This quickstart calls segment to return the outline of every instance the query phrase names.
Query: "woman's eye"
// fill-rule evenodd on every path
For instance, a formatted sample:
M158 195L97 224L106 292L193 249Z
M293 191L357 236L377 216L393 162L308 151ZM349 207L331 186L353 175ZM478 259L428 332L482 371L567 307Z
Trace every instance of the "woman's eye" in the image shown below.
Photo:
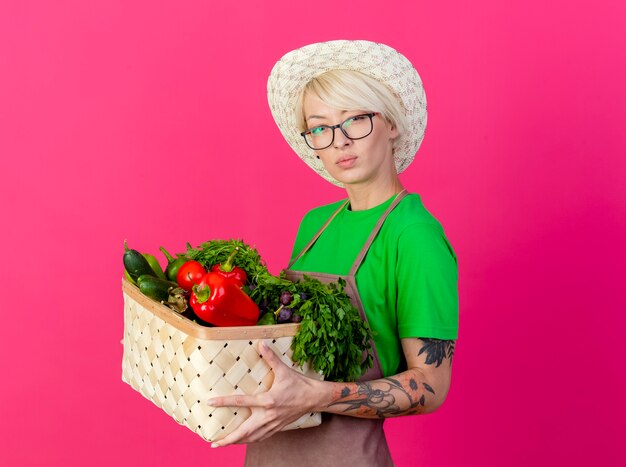
M314 136L319 135L323 132L324 128L325 127L316 127L309 130L309 132Z
M362 115L360 115L349 118L342 123L343 128L347 128L353 124L354 123L356 123L364 119L366 117Z

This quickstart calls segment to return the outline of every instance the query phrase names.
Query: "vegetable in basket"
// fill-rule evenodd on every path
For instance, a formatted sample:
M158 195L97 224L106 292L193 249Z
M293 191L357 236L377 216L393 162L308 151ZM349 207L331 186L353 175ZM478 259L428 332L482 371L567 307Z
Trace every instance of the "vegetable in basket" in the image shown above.
M142 275L149 275L165 279L165 276L158 262L154 256L147 254L141 254L139 251L129 248L126 241L124 241L124 245L125 251L123 257L124 268L127 275L131 282L136 284L137 279Z
M148 253L142 253L142 255L147 261L151 267L152 270L156 273L156 277L157 277L163 280L167 280L167 279L160 264L156 258L156 257Z
M138 287L143 294L151 298L168 306L179 313L185 312L187 306L187 302L185 296L185 290L179 287L176 283L149 275L142 275L137 280Z
M278 277L269 274L259 276L259 282L250 295L257 303L267 302L269 310L261 318L258 325L281 323L281 321L300 323L300 327L292 343L293 354L292 359L295 363L302 365L308 361L312 368L323 373L326 379L334 381L354 381L363 374L373 363L370 345L372 335L369 327L361 318L358 311L351 303L345 292L345 282L342 278L335 283L324 284L318 280L305 275L301 281L291 282L283 273Z
M216 272L208 272L198 284L193 286L193 290L190 299L190 305L197 316L202 320L216 326L254 326L259 318L259 310L257 305L242 289L241 283L235 277L225 277Z
M256 249L237 239L225 240L210 240L194 248L188 244L186 256L196 260L209 270L217 264L224 264L237 247L237 265L247 273L246 287L253 301L260 307L261 315L257 325L276 325L280 315L281 321L300 323L300 327L292 343L293 361L301 366L308 361L314 369L323 373L327 379L337 381L355 381L373 364L370 344L371 332L367 324L361 318L357 309L352 306L349 298L344 291L345 283L324 284L317 280L306 276L302 281L295 283L287 279L283 274L275 276L270 273Z
M168 260L166 275L171 280L173 272L186 282L187 292L159 283L160 302L184 314L188 296L191 310L205 323L219 326L272 325L284 322L300 323L300 327L292 343L293 361L301 365L308 361L314 369L323 373L327 379L338 381L355 381L372 363L370 348L371 331L345 294L343 280L337 283L325 284L306 276L299 282L289 281L282 272L280 276L271 275L257 251L241 240L210 240L194 248L188 243L186 252L175 259L160 247ZM140 270L149 276L157 276L140 253L127 248L123 264L127 265L127 254L132 264L126 269L137 277ZM143 279L144 288L158 285L151 279ZM223 277L240 269L246 276ZM170 292L165 299L164 291Z
M184 255L177 255L177 258L174 258L165 248L161 246L160 250L164 255L167 259L168 263L165 270L165 274L170 281L176 282L177 276L178 271L183 264L187 262L190 258Z
M176 283L186 291L191 292L193 287L199 283L205 275L206 271L202 265L197 261L193 260L189 260L182 264L177 273Z
M216 239L201 243L198 247L194 248L188 243L187 248L186 256L199 262L209 271L218 264L223 264L227 263L229 257L237 248L237 262L236 266L242 269L246 274L246 280L248 284L257 284L259 275L267 273L267 268L264 263L257 250L239 239L223 240Z
M215 272L227 278L233 278L237 280L242 286L246 284L247 280L247 275L245 271L241 268L233 264L234 257L239 251L239 247L235 247L231 254L229 256L225 263L221 264L217 264L212 267L211 271Z

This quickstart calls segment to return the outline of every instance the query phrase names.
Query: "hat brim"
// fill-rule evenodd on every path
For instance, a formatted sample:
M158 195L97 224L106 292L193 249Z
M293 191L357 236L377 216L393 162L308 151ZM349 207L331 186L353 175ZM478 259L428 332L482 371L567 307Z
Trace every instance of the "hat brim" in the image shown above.
M323 164L306 144L298 129L295 111L297 101L305 85L312 79L330 70L339 69L359 71L385 84L401 103L405 111L407 127L405 132L399 136L394 145L394 158L397 172L401 173L410 165L423 139L427 120L427 109L426 98L421 78L409 60L394 49L383 44L360 40L359 41L337 40L308 45L285 54L274 66L269 76L267 86L269 106L274 119L283 136L291 147L305 163L326 180L338 186L343 186L328 173Z

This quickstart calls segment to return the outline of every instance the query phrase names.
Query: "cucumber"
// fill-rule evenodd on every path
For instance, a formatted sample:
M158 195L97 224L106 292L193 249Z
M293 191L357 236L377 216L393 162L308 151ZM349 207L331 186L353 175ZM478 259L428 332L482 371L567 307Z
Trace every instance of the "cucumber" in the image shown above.
M124 245L125 251L123 257L123 261L125 269L133 280L136 281L140 276L145 275L156 276L156 274L144 256L139 252L137 250L129 249L125 240Z
M137 281L140 291L145 295L157 301L162 302L162 301L167 302L172 289L176 289L178 286L176 283L158 278L151 275L140 275Z

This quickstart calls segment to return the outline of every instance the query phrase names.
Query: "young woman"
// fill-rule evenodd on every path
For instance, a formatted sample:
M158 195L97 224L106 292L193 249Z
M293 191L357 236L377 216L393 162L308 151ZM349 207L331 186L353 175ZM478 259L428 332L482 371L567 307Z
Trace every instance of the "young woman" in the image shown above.
M448 394L458 321L457 260L439 222L425 209L418 194L407 194L397 175L411 163L422 140L426 123L426 101L420 77L406 58L385 45L364 41L335 41L310 45L286 54L275 66L268 81L269 104L278 127L297 154L324 178L346 189L347 199L311 210L302 220L287 275L296 281L304 272L325 282L342 277L348 282L346 291L374 332L375 365L356 383L342 383L310 380L287 367L262 344L260 350L275 372L273 387L262 395L222 397L208 401L213 406L248 406L253 415L235 431L213 445L217 447L237 443L248 443L246 464L252 466L335 465L382 466L393 465L382 428L384 418L432 412L442 404ZM323 412L323 423L318 427L280 432L283 427L308 412Z

